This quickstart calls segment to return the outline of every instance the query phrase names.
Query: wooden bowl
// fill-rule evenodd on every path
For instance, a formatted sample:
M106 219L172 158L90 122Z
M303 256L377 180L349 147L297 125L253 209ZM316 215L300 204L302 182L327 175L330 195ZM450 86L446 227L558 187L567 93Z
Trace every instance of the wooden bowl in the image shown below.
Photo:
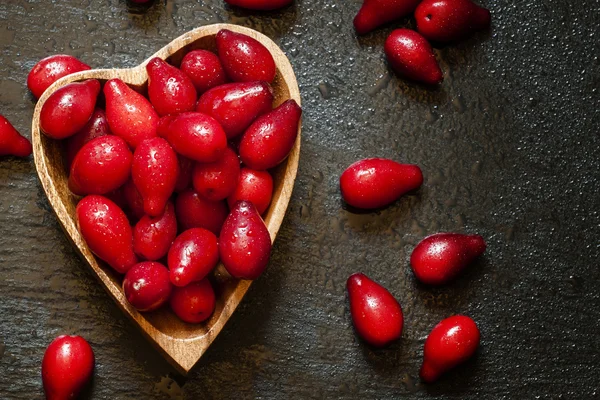
M32 125L33 154L38 175L50 203L67 236L121 309L139 326L143 333L179 371L185 374L192 368L219 333L238 305L249 288L251 281L234 279L225 270L222 264L217 267L212 277L217 299L216 308L211 318L202 324L187 324L178 319L167 306L150 313L140 313L127 302L121 287L121 277L108 266L93 255L77 229L75 207L79 198L68 190L68 176L63 159L63 147L59 141L48 138L40 132L39 123L40 109L51 93L68 83L94 78L103 83L112 78L119 78L143 94L146 90L148 77L145 66L152 57L160 57L178 66L186 53L195 49L208 49L216 52L215 36L218 31L225 28L255 38L269 49L274 58L277 68L277 75L272 85L275 93L275 107L291 97L300 105L300 95L296 79L288 59L275 43L262 34L251 29L229 24L216 24L198 28L178 37L138 66L130 69L108 69L84 71L67 76L54 83L41 97L35 109ZM265 221L273 241L283 220L291 195L298 167L301 128L299 125L297 140L288 158L273 171L274 181L273 199L265 217Z

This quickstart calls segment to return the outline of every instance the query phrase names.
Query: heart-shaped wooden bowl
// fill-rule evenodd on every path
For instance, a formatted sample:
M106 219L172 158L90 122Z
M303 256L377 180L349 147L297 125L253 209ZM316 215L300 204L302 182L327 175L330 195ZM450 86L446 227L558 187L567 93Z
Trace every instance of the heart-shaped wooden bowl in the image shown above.
M60 142L48 138L40 132L39 123L40 109L51 93L70 82L94 78L103 83L112 78L119 78L143 94L146 90L148 77L145 66L152 57L160 57L178 66L186 53L195 49L205 49L216 51L215 36L220 29L227 29L253 37L267 47L273 56L277 67L277 74L272 86L275 94L275 107L291 97L300 105L299 88L289 60L274 42L262 34L251 29L229 24L216 24L198 28L178 37L139 66L129 69L108 69L84 71L67 76L54 83L41 97L35 109L32 125L33 154L38 175L50 203L68 237L119 306L141 329L144 334L180 372L186 374L200 358L219 333L238 305L249 288L251 281L234 279L227 273L222 265L217 266L212 278L217 297L216 308L211 318L204 323L195 325L182 322L166 307L152 313L139 313L127 302L121 287L121 277L93 255L77 229L75 207L79 199L68 190L68 176L63 159L63 147ZM288 159L274 170L274 189L272 202L266 214L265 221L273 241L283 220L291 195L297 171L300 146L300 125L297 139Z

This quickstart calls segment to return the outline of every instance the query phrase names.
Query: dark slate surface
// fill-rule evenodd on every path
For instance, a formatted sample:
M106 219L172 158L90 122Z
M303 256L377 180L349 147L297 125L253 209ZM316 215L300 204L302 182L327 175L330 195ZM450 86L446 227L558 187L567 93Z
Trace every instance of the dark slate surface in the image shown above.
M464 42L435 50L446 76L442 87L432 91L389 75L381 46L393 27L412 24L408 19L357 39L350 24L360 0L298 0L295 6L277 13L250 13L226 7L221 1L158 0L148 9L132 6L121 0L99 1L66 0L46 1L9 0L0 2L0 111L28 136L34 102L24 84L28 72L38 59L54 53L71 53L95 67L132 67L175 37L202 24L229 22L254 28L272 37L289 57L297 73L304 102L303 144L298 181L267 272L255 283L227 327L187 378L177 375L108 298L63 235L37 180L32 160L0 159L0 399L42 399L40 361L46 346L57 334L82 334L92 343L97 359L94 383L86 399L396 398L410 399L441 398L468 399L561 398L584 399L600 396L600 309L599 270L600 234L599 37L600 3L596 0L480 1L493 12L493 28ZM352 214L341 207L337 177L349 163L366 156L381 156L421 165L425 174L425 187L384 210L370 214ZM346 277L361 270L388 287L404 306L406 323L402 341L388 348L374 351L357 340L351 327L345 290ZM411 249L425 235L440 231L478 232L488 239L486 256L452 285L435 290L415 284L407 264ZM417 379L424 338L436 321L455 313L466 313L477 321L483 334L478 357L436 384L424 387Z

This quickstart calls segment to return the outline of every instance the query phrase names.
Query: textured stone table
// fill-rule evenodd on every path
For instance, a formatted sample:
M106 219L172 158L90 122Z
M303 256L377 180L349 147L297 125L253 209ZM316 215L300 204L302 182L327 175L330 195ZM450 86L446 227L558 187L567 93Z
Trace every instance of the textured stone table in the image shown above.
M0 2L0 111L28 136L34 101L24 84L29 69L42 57L56 53L71 53L94 67L132 67L179 34L205 23L228 22L252 27L272 37L288 55L299 77L305 113L300 168L293 197L267 271L253 286L226 328L187 378L178 375L146 341L99 286L62 233L39 184L31 159L0 159L0 399L42 399L40 363L45 347L59 333L83 334L92 344L97 358L94 382L85 399L393 398L422 399L429 397L471 399L558 398L588 399L600 395L600 233L599 34L600 6L597 0L531 0L521 1L481 0L493 13L493 28L464 42L435 50L446 76L443 85L435 91L399 79L388 71L382 49L386 35L395 27L413 24L407 19L357 39L350 23L361 1L300 0L291 8L271 13L251 13L227 7L220 1L175 0L157 1L147 9L118 0L89 1L75 0L45 1L7 0ZM352 161L369 156L381 156L421 165L425 175L424 188L380 212L354 215L341 206L337 177ZM358 341L351 327L345 289L346 277L361 270L388 287L404 307L406 323L402 341L386 349L375 351ZM487 254L452 285L434 290L415 283L407 264L411 249L425 235L440 231L478 232L488 239ZM417 379L424 338L436 321L455 313L469 313L480 325L483 341L477 357L436 384L425 387Z

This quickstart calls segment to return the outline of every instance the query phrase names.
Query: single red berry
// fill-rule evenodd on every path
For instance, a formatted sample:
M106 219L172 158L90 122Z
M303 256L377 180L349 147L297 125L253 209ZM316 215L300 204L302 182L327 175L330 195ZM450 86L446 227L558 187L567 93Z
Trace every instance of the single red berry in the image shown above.
M265 269L268 263L272 244L270 234L260 215L252 203L245 201L239 201L234 205L221 230L219 237L219 252L221 260L226 269L233 277L241 279L257 279Z
M188 111L193 111L196 105L197 95L194 85L188 76L180 70L157 57L149 61L146 67L148 74L148 96L157 113L162 116L170 114L175 114Z
M40 98L47 88L51 86L56 81L63 77L74 73L91 69L91 67L72 56L59 54L47 57L39 61L32 69L29 73L27 79L27 85L29 89L36 98Z
M357 33L362 35L371 31L380 26L397 19L407 16L413 12L421 0L364 0L362 5L353 22Z
M456 41L464 38L477 31L485 29L489 27L491 20L490 11L475 4L470 0L425 0L420 3L415 12L415 17L417 25L417 30L426 38L431 41L445 43Z
M228 214L227 204L223 201L213 201L206 199L191 189L182 192L177 195L175 206L176 214L180 230L185 230L193 228L204 228L209 230L218 236L222 226Z
M175 240L171 246L168 253L168 264L170 272L170 281L176 286L186 286L192 282L201 280L209 274L216 265L219 259L219 254L217 238L214 233L202 228L192 228L181 233Z
M76 155L83 146L94 138L111 134L104 110L96 107L90 119L82 129L74 135L68 138L65 145L66 165L70 168L71 165Z
M256 208L260 215L264 214L271 202L273 191L273 179L271 175L268 171L258 171L247 168L242 168L240 172L240 176L236 187L234 191L227 199L229 207L232 208L238 201L243 200L250 201Z
M391 294L387 289L372 280L362 273L355 273L348 278L347 283L347 287L353 324L358 335L368 343L374 346L381 347L385 346L401 337L403 326L403 313L400 304Z
M80 82L73 82L58 89L49 96L43 105L40 114L40 125L43 132L49 137L55 139L64 139L75 134L83 128L92 116L100 89L100 81L93 79Z
M206 114L199 112L186 112L178 115L171 123L168 130L167 139L177 153L191 159L202 162L214 162L221 158L227 147L227 138L225 133L218 121L214 118Z
M167 254L171 246L177 235L177 222L174 207L172 203L168 202L162 215L155 217L145 215L137 222L133 230L133 244L134 252L142 259L152 261L159 260Z
M436 381L442 374L471 358L477 350L480 340L480 332L477 326L473 320L467 316L457 315L445 319L435 326L425 341L423 363L420 372L420 377L424 382L429 383Z
M44 354L42 362L42 380L45 393L47 400L62 400L75 399L86 385L91 379L93 372L95 360L94 354L92 348L86 340L79 336L73 336L61 335L54 339L47 348Z
M395 201L404 194L420 187L423 181L422 172L418 166L409 164L401 164L392 160L380 158L370 158L361 160L350 165L343 173L340 178L340 186L344 201L351 206L363 209L374 209L388 205Z
M169 300L172 290L172 286L169 280L169 272L165 266L158 262L147 261L136 264L126 273L122 284L124 293L126 298L131 305L139 311L152 311L157 309Z
M272 88L265 82L243 82L239 83L231 83L218 86L209 90L201 96L198 102L196 111L210 115L220 123L228 138L232 138L243 133L257 117L272 110L272 103L274 98Z
M85 197L77 204L76 213L78 226L82 236L90 249L98 257L106 262L119 273L124 273L136 263L137 259L133 251L132 231L126 216L122 210L113 202L104 196L96 195L90 195Z
M180 68L192 81L198 93L201 94L212 88L226 83L227 78L219 57L210 51L201 49L188 52L184 57L181 63Z
M166 205L174 190L179 172L177 155L166 140L162 138L156 137L145 141L138 145L134 153L131 171L132 179L143 199L145 213L151 216L158 216L163 214Z
M257 10L264 11L273 10L281 8L288 6L293 3L293 0L226 0L224 1L230 5L252 10Z
M427 237L420 242L412 252L410 261L412 269L417 279L425 284L434 285L440 285L446 283L454 278L476 258L484 253L486 248L486 244L483 238L478 235L469 235L454 233L439 233Z
M216 43L218 54L227 75L232 81L239 82L246 82L261 81L272 82L276 74L276 66L273 57L267 48L261 43L255 39L247 35L231 31L227 29L221 29L216 36Z
M157 136L157 129L159 118L151 103L142 95L131 88L119 79L112 79L107 81L104 87L104 93L106 100L106 115L111 131L116 135L121 137L134 149L143 141Z
M0 156L10 155L18 157L26 157L32 154L32 146L30 141L19 133L14 127L4 116L0 115Z
M425 38L415 31L408 29L396 29L390 34L386 40L384 48L386 56L394 71L398 74L409 79L432 85L439 84L443 79L442 72L438 64L430 44Z
M208 319L214 311L216 302L215 299L215 294L209 280L206 278L198 282L194 282L184 287L175 287L170 302L171 307L174 313L183 321L189 323L199 323Z
M70 168L69 183L69 189L77 195L98 194L106 194L125 184L130 175L133 155L124 140L114 135L105 135L93 139L84 145L77 154Z
M221 159L211 163L196 163L193 172L192 181L195 191L207 199L215 201L226 199L235 189L239 180L240 168L240 162L236 153L228 147Z
M249 167L258 170L264 170L272 168L279 164L288 156L294 145L298 134L299 123L302 111L294 99L285 102L270 112L257 118L244 133L239 148L239 152L243 163Z

